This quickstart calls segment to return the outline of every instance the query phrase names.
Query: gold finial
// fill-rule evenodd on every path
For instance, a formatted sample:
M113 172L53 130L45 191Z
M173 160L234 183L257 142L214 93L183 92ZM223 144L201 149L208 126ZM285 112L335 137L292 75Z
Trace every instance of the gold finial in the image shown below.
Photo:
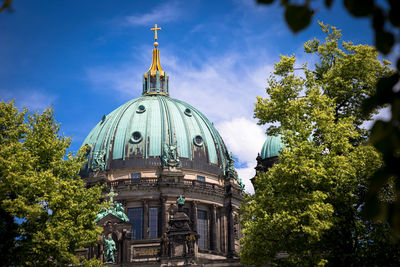
M158 46L157 37L157 30L161 30L161 27L157 27L157 25L156 23L154 28L150 28L152 29L150 30L155 32L155 39L154 46L156 47Z

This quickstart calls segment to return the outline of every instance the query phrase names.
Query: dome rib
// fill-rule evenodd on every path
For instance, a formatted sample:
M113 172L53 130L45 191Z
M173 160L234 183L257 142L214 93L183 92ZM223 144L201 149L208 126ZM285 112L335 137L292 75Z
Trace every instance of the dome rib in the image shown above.
M161 116L160 115L162 128L161 135L161 145L159 149L159 155L162 156L163 152L163 148L168 141L167 142L168 136L168 125L167 127L168 121L165 121L165 119L167 115L165 109L164 103L162 102L161 97L157 95L157 100L159 101Z
M102 163L102 169L129 168L130 165L135 168L141 166L161 166L161 160L165 143L176 143L178 147L178 156L182 158L182 167L211 172L219 175L223 173L226 165L226 149L222 139L212 123L198 110L185 102L161 95L145 95L124 104L107 115L104 120L96 125L85 140L84 144L90 144L92 148L88 156L88 163L86 168L88 172L93 172L92 168L98 170L99 161L105 160L105 167ZM193 139L196 135L201 135L203 143L200 147L194 144ZM140 132L141 137L137 143L133 141L132 136L133 132ZM138 109L140 105L145 107L142 112ZM189 115L185 113L185 109L190 109Z
M190 148L191 144L188 129L185 118L186 115L184 114L176 101L169 101L168 106L176 112L173 112L180 115L174 116L173 117L174 126L175 132L175 137L178 147L178 154L180 157L184 157L189 159L193 158L191 157Z
M111 126L114 128L112 156L111 159L113 159L115 155L115 154L120 155L122 155L122 159L125 159L126 153L124 144L127 142L128 132L128 127L131 124L127 122L129 122L131 118L127 117L125 119L125 114L129 109L133 109L134 106L137 106L136 102L137 102L136 98L135 100L129 101L127 104L125 108L121 109L121 111L118 117L117 123Z

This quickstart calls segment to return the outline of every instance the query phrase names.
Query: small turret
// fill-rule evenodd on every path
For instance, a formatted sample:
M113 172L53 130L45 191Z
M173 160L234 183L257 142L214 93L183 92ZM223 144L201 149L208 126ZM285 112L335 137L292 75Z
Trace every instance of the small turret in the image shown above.
M144 74L143 79L143 95L164 95L169 96L168 83L169 78L164 71L161 66L159 56L159 50L157 49L158 45L157 38L157 30L161 30L161 27L157 27L157 24L155 24L155 27L150 30L155 32L155 37L154 48L152 52L152 62L150 67L148 71Z

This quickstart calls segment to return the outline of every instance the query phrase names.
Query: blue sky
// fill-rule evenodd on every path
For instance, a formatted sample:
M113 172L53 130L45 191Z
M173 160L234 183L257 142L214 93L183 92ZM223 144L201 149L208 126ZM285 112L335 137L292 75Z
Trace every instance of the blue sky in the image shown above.
M255 159L265 139L265 126L258 126L253 118L253 110L256 96L265 96L266 80L280 54L287 55L296 54L300 63L314 60L303 53L302 44L313 37L323 38L316 20L336 26L343 30L343 39L364 44L372 44L372 34L369 21L351 18L342 7L342 1L337 1L331 10L325 9L323 4L315 4L318 9L311 25L307 30L297 34L291 33L283 20L283 10L277 6L259 6L253 1L240 0L230 1L101 1L27 1L15 0L13 6L15 13L0 13L0 98L6 100L15 99L17 105L40 111L53 104L57 121L61 123L63 133L73 138L71 150L76 152L90 130L103 116L129 100L141 96L142 76L151 64L151 53L154 35L149 29L156 23L162 28L158 35L161 63L170 78L170 96L187 102L202 111L216 126L228 147L238 159L237 165L238 173L244 180L248 191L253 192L249 179L254 175Z

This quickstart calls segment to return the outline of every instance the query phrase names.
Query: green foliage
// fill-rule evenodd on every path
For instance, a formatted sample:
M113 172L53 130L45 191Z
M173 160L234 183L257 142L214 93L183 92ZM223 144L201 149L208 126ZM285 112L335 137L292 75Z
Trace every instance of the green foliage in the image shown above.
M6 10L7 10L11 11L12 9L12 0L2 0L3 3L0 6L0 13Z
M275 71L268 80L267 98L258 97L255 109L255 117L259 119L260 124L275 123L267 129L267 134L282 134L285 147L279 155L279 163L270 168L267 173L258 173L255 180L256 194L248 197L241 208L243 228L241 259L244 264L260 265L267 263L286 266L312 266L316 265L349 266L359 264L364 260L369 260L375 265L370 252L376 243L372 233L378 229L388 229L387 225L378 223L374 224L362 218L360 210L365 202L366 189L373 174L382 164L380 156L373 146L367 144L364 137L366 133L361 126L364 121L369 120L376 110L372 109L369 113L361 113L363 100L375 92L376 84L380 78L390 75L392 71L388 68L389 62L381 63L377 58L377 52L370 46L341 42L341 32L334 27L320 24L322 30L327 36L324 42L315 39L304 43L305 52L318 56L318 62L310 69L306 63L301 68L303 73L297 74L295 66L295 56L281 56L281 61L275 64ZM389 243L388 239L384 239L382 243ZM398 246L393 251L398 254Z
M377 85L377 89L374 94L363 100L364 114L370 114L371 110L383 105L390 105L392 117L388 122L379 120L375 123L370 136L370 141L378 151L382 153L384 162L383 166L376 171L373 181L369 186L368 199L366 206L366 212L369 217L382 220L383 219L389 222L395 234L400 235L400 189L396 189L397 200L393 203L385 203L379 202L378 197L379 192L387 182L390 177L395 177L396 188L400 188L400 168L397 167L400 160L400 92L395 88L395 84L400 83L400 58L398 58L396 66L397 70L391 77L382 79ZM343 3L348 12L355 17L366 17L370 20L374 33L375 46L378 51L384 54L389 54L392 50L396 42L395 37L400 27L400 1L396 0L386 0L386 2L375 0L344 0ZM285 9L285 19L292 31L297 32L306 28L310 23L313 13L318 10L312 10L311 5L312 1L305 0L301 1L281 0L281 4ZM261 4L272 4L275 0L256 0ZM327 8L331 7L333 0L325 0L324 3ZM296 11L293 7L292 2L296 2Z
M94 222L97 211L101 209L98 203L102 190L98 187L86 188L78 173L84 161L83 151L79 151L76 156L66 152L71 143L70 139L58 134L60 127L55 121L52 109L47 109L42 114L34 113L29 115L26 109L21 112L15 107L13 102L7 103L1 101L0 106L0 209L2 214L0 223L11 230L6 238L2 237L0 246L1 259L7 265L65 265L78 262L74 250L97 241L100 230Z
M80 263L82 267L105 267L106 265L100 260L96 258L93 258L89 260L83 259L84 260L80 262L82 263Z

